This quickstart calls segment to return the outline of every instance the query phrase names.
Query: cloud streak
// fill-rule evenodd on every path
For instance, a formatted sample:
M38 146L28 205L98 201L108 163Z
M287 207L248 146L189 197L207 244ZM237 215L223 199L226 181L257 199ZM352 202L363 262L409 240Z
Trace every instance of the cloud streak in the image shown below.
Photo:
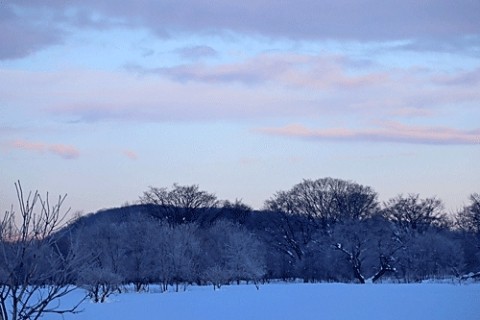
M462 72L452 75L440 75L434 78L433 77L433 81L439 84L449 86L473 86L478 88L480 84L480 68L475 68L477 69Z
M410 126L394 122L389 122L379 128L367 129L355 129L341 128L319 129L311 129L299 124L294 124L276 128L260 128L255 131L266 134L322 141L348 141L385 142L405 143L416 144L451 145L480 145L480 129L472 130L468 131L445 127L432 127Z
M461 70L447 74L429 69L407 68L392 68L379 71L374 69L356 68L354 63L344 56L295 54L289 53L278 53L274 54L263 54L238 62L215 64L194 63L164 68L155 68L133 67L128 70L143 76L158 76L163 79L179 83L188 93L190 88L201 86L223 90L234 87L239 93L249 88L259 93L275 87L289 104L296 104L285 110L296 110L293 114L304 116L318 115L328 113L375 114L379 117L428 117L453 107L457 110L476 107L480 98L478 87L478 70ZM262 108L267 111L272 109L255 102L255 114L262 113ZM247 90L242 100L252 94ZM244 111L247 117L250 109L246 107ZM226 108L229 103L224 99ZM279 105L286 106L284 102Z
M16 140L10 143L10 147L13 149L21 150L38 153L48 153L53 154L60 157L64 159L75 159L79 157L80 153L75 147L67 145L59 144L50 144L39 142L35 142L24 140Z
M83 121L88 122L113 120L118 121L139 122L184 121L200 121L216 119L244 119L268 117L274 114L281 115L291 115L298 112L298 108L291 105L293 97L288 93L276 89L239 87L234 85L215 86L201 83L192 83L184 84L153 76L138 77L131 74L114 72L84 71L75 70L50 73L0 71L0 82L6 84L0 88L0 96L20 113L33 117L51 116L68 121ZM303 97L295 97L296 103L304 105ZM24 88L29 88L30 95L24 95Z
M365 75L349 75L347 69L355 63L343 56L325 55L311 55L287 53L278 53L274 54L261 54L245 60L229 63L210 65L199 63L186 64L172 67L154 68L146 68L138 66L127 66L127 70L142 74L154 74L166 77L179 82L187 82L191 81L217 84L228 83L240 83L248 85L262 84L272 82L294 87L305 87L317 89L324 89L330 87L336 87L351 88L383 83L387 75L383 73L372 73Z
M293 117L300 118L346 117L354 117L369 121L388 118L401 119L416 117L430 118L443 114L452 114L459 117L477 108L480 98L478 87L479 70L462 70L448 74L427 69L393 68L379 71L374 68L355 68L346 56L295 54L287 53L263 54L237 62L216 64L194 63L165 68L130 67L127 71L69 70L42 72L0 70L0 95L4 104L32 117L42 116L42 112L70 121L82 121L89 122L110 120L151 122L172 121L199 121L225 119L249 119ZM23 93L28 89L29 95Z
M284 53L261 54L245 60L236 62L210 65L201 63L194 63L162 68L149 68L130 65L127 70L139 75L156 75L182 84L186 87L191 83L198 83L210 85L233 85L238 84L258 88L272 86L298 92L303 91L315 101L318 108L337 108L343 111L357 112L361 110L376 110L380 113L392 116L430 116L432 109L437 109L450 104L476 104L480 99L480 92L477 85L480 81L480 74L478 70L462 70L446 74L434 70L414 68L407 69L393 68L378 71L374 69L356 68L355 63L345 56L336 55L315 55Z
M176 49L174 52L178 54L181 58L189 60L198 60L204 58L214 57L218 54L216 50L209 46L202 45L200 46L189 46Z

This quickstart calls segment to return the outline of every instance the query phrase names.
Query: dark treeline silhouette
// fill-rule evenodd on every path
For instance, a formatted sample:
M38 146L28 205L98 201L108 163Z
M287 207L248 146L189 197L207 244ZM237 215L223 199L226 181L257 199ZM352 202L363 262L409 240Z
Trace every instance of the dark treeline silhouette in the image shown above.
M216 196L193 186L174 185L170 188L151 187L140 196L138 204L105 210L79 217L60 230L49 236L57 249L77 258L75 268L68 273L68 283L87 289L94 301L101 302L112 292L121 291L125 284L133 284L136 291L147 290L150 284L159 284L162 290L181 289L190 284L220 286L231 283L250 282L256 284L278 279L289 280L367 283L383 280L403 282L414 282L430 279L456 278L461 279L478 279L480 274L480 195L472 194L467 205L459 212L447 215L439 198L422 198L417 194L400 195L383 203L379 203L377 194L372 188L349 181L329 178L315 180L304 180L288 190L278 192L266 201L263 210L254 210L239 200L232 202L218 200Z

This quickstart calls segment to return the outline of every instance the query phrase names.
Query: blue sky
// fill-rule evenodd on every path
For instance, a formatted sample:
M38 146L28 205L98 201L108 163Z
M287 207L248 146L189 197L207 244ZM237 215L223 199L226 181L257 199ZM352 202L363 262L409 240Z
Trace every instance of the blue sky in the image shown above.
M89 212L134 201L149 186L170 186L174 183L195 184L223 199L240 199L257 209L277 191L288 189L305 178L314 179L328 176L355 181L375 188L382 201L401 193L419 193L423 196L437 196L445 202L447 211L454 211L467 202L470 193L479 192L480 124L480 1L460 1L287 1L111 1L87 0L75 3L57 0L33 1L7 1L0 3L0 207L6 207L15 202L13 182L20 179L26 189L37 189L55 194L68 193L67 203L74 211Z

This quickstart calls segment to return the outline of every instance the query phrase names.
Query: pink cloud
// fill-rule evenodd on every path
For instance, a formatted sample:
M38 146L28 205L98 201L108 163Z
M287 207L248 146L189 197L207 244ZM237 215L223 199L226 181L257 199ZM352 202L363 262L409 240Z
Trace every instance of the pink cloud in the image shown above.
M480 144L480 129L474 130L461 130L445 127L431 127L409 126L394 122L388 122L378 128L368 129L356 129L340 128L320 129L314 130L299 124L294 124L278 128L261 128L256 131L273 135L303 138L317 140L356 141L387 142L393 142L423 144L455 145L470 144Z
M61 144L48 144L40 142L34 142L23 140L16 140L11 143L11 148L40 153L50 153L61 157L65 159L74 159L79 157L80 153L75 147Z
M138 155L133 151L129 150L124 150L123 153L123 155L132 160L136 160L138 159Z
M79 157L80 155L79 151L75 148L71 146L56 144L52 145L49 145L47 149L48 151L61 157L67 159L74 159Z
M26 140L15 140L17 141L12 142L12 147L29 151L41 152L45 152L46 148L46 145L42 143L25 141Z

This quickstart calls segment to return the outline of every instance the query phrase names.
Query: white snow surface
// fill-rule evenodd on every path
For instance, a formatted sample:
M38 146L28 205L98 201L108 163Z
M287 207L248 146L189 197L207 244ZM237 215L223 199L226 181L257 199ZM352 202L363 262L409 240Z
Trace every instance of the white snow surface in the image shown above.
M277 283L260 286L259 291L252 285L237 285L225 286L215 292L212 287L189 287L186 292L172 292L124 293L112 296L106 303L96 304L86 300L81 307L82 313L63 315L66 320L84 319L88 320L113 319L119 320L132 319L170 319L207 320L220 319L224 320L267 319L337 320L344 319L429 320L453 319L480 320L480 284L456 284L434 283L412 284L380 284L366 285L344 284L323 284ZM72 301L81 296L82 291L77 291L66 297L62 304ZM46 319L61 319L63 318L49 315Z

